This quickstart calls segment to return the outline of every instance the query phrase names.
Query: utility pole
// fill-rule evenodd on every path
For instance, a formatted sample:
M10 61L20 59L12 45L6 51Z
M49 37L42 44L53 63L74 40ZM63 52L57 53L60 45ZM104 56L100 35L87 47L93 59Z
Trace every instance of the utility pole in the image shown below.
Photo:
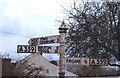
M59 26L60 39L60 50L59 55L60 53L59 66L59 78L64 78L65 77L64 64L64 60L65 46L65 35L67 31L68 28L66 26L64 20L63 20L60 27Z

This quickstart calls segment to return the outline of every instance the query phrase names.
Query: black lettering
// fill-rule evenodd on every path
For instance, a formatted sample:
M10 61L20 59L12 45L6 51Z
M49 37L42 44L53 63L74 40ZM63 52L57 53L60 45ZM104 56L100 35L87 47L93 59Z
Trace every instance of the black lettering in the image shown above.
M51 43L54 43L54 40L51 40Z
M38 38L34 38L33 40L33 44L31 45L37 45L38 43Z
M59 39L57 39L57 43L59 43Z
M38 46L38 51L42 52L41 51L41 47L39 46Z
M72 62L71 58L70 60L69 58L69 63Z
M48 41L43 42L46 44L53 43L54 43L54 40L50 40Z
M67 61L65 62L70 63L71 61L71 59L67 59Z
M28 52L30 52L30 46L28 46Z
M87 60L86 60L83 62L87 64Z
M41 46L41 52L45 53L45 47Z
M31 46L32 53L33 51L34 53L35 48L34 50L34 46Z
M48 50L47 47L44 47L44 51L46 54Z
M97 59L97 63L95 64L100 64L99 59Z
M45 41L45 45L46 44L50 43L50 41Z
M44 50L43 46L41 46L41 52L45 51Z
M101 61L101 65L107 65L107 61L108 60L104 59L99 60Z
M57 45L56 47L57 51L59 48Z
M69 58L68 60L67 58L66 63L69 62Z
M78 59L68 59L67 58L66 63L80 63L82 61L80 59L76 60Z
M48 47L44 47L44 52L47 53L49 52L49 48Z
M55 50L55 53L58 53L58 48L59 50L58 45Z
M42 52L46 53L45 52L45 47L42 46L42 50L41 48Z
M50 54L50 51L51 47L47 47L48 54L49 52Z
M23 48L21 47L19 48L20 52L23 52Z
M42 44L46 43L47 40L48 42L48 38L46 37L41 37L40 40L40 44Z
M100 63L100 65L103 65L103 60L101 59L99 59Z
M48 38L47 37L43 37L43 40L48 40Z
M103 65L107 65L107 60L105 58L103 63L105 64Z
M47 47L50 49L52 49L52 47Z
M24 46L25 49L24 52L27 52L27 46Z
M41 36L40 41L43 41L44 39L44 37L42 37Z
M93 59L91 59L91 64L95 64L95 60Z
M73 63L80 63L80 60L73 60Z

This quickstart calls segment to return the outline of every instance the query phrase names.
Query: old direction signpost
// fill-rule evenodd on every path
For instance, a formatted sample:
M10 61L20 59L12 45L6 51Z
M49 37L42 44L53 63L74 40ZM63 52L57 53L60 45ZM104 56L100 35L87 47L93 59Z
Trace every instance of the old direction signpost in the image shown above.
M59 43L60 41L60 35L52 35L54 36L49 36L36 38L31 38L28 42L28 44L32 45L36 45L47 44Z
M38 52L47 53L59 53L59 46L39 46L25 45L18 45L17 48L17 53L34 53Z
M38 52L45 53L58 53L60 54L59 63L59 74L60 78L64 78L65 74L64 69L64 64L71 65L103 65L101 66L105 65L104 66L108 65L108 60L106 59L98 59L92 58L80 57L82 58L74 57L64 58L65 48L65 36L68 28L66 26L64 22L64 19L63 21L60 27L59 26L59 31L60 35L47 36L45 37L31 38L28 42L29 45L18 45L17 48L17 53L34 53ZM39 45L48 44L53 44L56 43L60 43L60 46L41 46Z

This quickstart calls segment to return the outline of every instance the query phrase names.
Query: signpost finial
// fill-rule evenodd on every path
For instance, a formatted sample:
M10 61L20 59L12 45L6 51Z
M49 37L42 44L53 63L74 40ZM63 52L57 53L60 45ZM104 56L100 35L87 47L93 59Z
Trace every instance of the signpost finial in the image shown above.
M64 21L64 18L63 21L62 21L60 26L59 29L60 30L59 33L66 33L68 28L67 27Z

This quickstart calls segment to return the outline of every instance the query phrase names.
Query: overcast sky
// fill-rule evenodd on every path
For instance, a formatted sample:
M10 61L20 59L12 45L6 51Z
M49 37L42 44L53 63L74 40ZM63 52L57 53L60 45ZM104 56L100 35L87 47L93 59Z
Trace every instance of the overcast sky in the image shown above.
M2 54L9 53L11 58L15 57L14 58L18 57L22 56L23 58L25 55L20 54L20 56L19 56L16 52L16 46L20 44L24 44L24 45L28 44L28 40L31 38L33 38L45 36L57 35L59 34L58 27L60 27L55 25L61 24L58 22L54 20L63 20L64 17L65 19L65 14L62 12L64 12L62 7L60 6L62 5L66 7L70 2L70 0L0 0L0 34L0 52L4 53Z

